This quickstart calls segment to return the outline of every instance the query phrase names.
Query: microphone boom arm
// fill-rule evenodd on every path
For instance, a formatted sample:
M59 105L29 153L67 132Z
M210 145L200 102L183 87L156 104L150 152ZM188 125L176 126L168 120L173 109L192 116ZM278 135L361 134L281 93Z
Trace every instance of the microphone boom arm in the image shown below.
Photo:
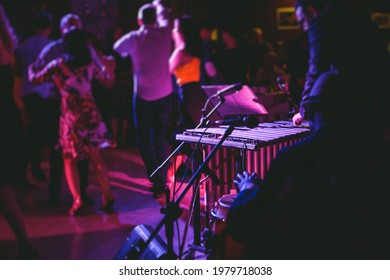
M232 90L235 92L241 89L242 88L242 84L240 83L236 83L218 91L216 94L210 96L205 103L204 107L201 109L202 115L202 117L199 123L195 128L196 129L206 126L206 125L209 120L211 116L225 101L224 97L224 93L227 93ZM183 140L172 153L167 157L165 161L160 164L151 174L150 177L152 178L164 165L168 163L171 158L179 151L185 143ZM210 101L218 96L219 100L219 101L207 115L205 117L204 115L206 111L208 105Z
M196 129L200 128L205 126L213 113L225 102L225 100L223 96L219 96L219 101L213 108L206 116L203 116L209 102L210 98L206 101L204 108L202 108L202 117L199 123L195 128ZM172 153L166 158L164 162L163 162L151 173L150 177L153 177L164 165L168 163L171 158L178 152L179 152L182 147L185 143L185 141L182 141Z

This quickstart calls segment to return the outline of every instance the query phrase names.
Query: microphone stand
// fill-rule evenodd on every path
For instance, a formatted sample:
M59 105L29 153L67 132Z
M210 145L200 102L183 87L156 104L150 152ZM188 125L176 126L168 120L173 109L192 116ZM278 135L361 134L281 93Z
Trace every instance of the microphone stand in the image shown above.
M151 242L157 235L161 229L165 224L165 229L167 240L167 250L168 258L176 259L176 257L173 251L173 225L174 221L178 219L183 211L180 208L180 203L193 184L198 178L204 170L208 168L208 164L228 136L234 131L235 125L231 124L226 130L219 142L215 145L211 151L199 167L194 173L188 182L185 188L179 195L175 201L170 201L169 196L169 191L166 192L166 197L169 202L166 206L161 209L161 212L165 215L159 223L151 234L138 253L141 255L146 249Z
M219 101L209 113L205 116L204 117L204 112L205 112L210 99L209 97L206 102L204 108L202 108L202 115L203 115L199 123L195 128L196 129L206 126L212 114L223 104L225 100L223 96L221 96L223 95L219 96ZM172 157L179 152L182 147L185 143L185 141L182 141L178 146L167 158L161 165L156 168L150 176L151 177L153 177L161 168L167 164Z
M182 212L179 207L179 203L190 188L191 185L197 181L200 177L201 172L206 173L217 184L221 183L218 178L210 169L206 164L202 164L198 169L198 172L194 172L192 177L188 183L186 188L182 191L176 202L172 202L170 198L170 194L169 190L166 190L166 202L167 206L162 208L161 211L165 216L161 222L151 234L147 242L143 245L144 247L142 251L137 253L141 255L151 241L156 236L163 225L165 224L165 230L167 241L168 258L174 258L175 254L173 252L173 222L179 218ZM225 98L221 94L217 96L212 96L207 99L203 108L201 109L202 113L202 117L199 123L195 128L196 129L206 126L209 122L210 118L219 107L225 102ZM194 222L194 240L195 245L200 245L200 194L198 188L198 192L193 194L196 200L193 214L198 217ZM185 145L185 141L182 141L172 153L166 158L164 162L151 173L150 177L153 177L161 168L167 164L172 157L179 152L181 148ZM204 116L208 105L211 99L216 97L219 97L219 102L214 106L206 116ZM195 163L193 167L195 170Z
M291 97L291 93L289 90L289 86L287 82L282 76L280 76L277 78L277 82L279 89L285 93L287 97L287 99L290 105L291 108L292 106L292 111L291 111L288 113L293 115L299 113L300 109L298 105L293 101Z

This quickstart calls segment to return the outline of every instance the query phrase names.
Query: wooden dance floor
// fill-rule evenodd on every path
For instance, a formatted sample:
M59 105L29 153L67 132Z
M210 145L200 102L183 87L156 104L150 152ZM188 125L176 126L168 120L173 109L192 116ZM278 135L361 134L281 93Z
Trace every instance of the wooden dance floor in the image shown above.
M124 244L127 237L135 226L142 224L150 225L154 228L164 216L160 212L161 207L165 204L165 197L153 199L150 191L151 183L147 180L145 170L138 152L137 148L119 148L104 150L103 155L107 164L112 190L116 198L115 207L115 213L107 214L99 209L101 202L101 192L93 172L90 172L89 179L88 196L95 201L92 206L83 208L81 215L74 217L68 216L67 212L72 202L71 196L64 178L62 184L61 201L59 206L53 207L47 205L48 191L47 192L48 182L36 182L31 177L31 181L36 187L30 190L15 188L15 194L22 208L28 233L39 252L39 259L46 260L107 260L112 259ZM17 250L14 236L3 216L0 214L0 259L15 259ZM178 237L183 238L183 230L187 222L186 215L182 215L178 220L180 236L178 236L175 225L174 249L178 253ZM193 227L189 225L186 243L193 243ZM181 204L184 208L188 207L191 196L190 191ZM166 241L164 226L158 234ZM48 175L48 162L44 161L43 165L46 175ZM202 258L203 253L198 257Z

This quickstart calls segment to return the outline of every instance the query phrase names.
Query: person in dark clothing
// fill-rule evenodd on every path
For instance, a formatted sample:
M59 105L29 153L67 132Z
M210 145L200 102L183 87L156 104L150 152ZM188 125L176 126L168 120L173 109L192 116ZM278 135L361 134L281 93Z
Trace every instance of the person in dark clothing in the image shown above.
M369 14L365 15L348 6L345 1L311 0L298 0L295 5L297 18L308 33L309 55L309 65L301 101L300 112L293 117L294 124L300 124L303 119L307 119L309 112L304 105L316 80L322 73L329 71L347 74L355 80L357 85L354 95L360 105L360 110L366 112L366 118L371 119L370 129L380 132L389 119L388 113L384 105L389 103L389 95L383 83L386 73L383 69L388 69L388 56L385 41L381 36L374 22L370 19Z
M2 134L0 138L1 155L0 162L0 214L3 215L16 238L18 252L17 259L38 259L38 252L34 247L28 234L23 218L23 213L14 193L13 188L20 186L25 187L29 186L26 175L25 146L23 131L22 119L12 95L14 75L13 72L13 55L18 42L15 32L1 3L0 4L0 105L0 126L2 130Z
M389 259L389 230L383 221L387 221L390 210L387 200L390 191L388 187L389 183L386 174L390 164L388 159L390 154L389 145L379 141L374 134L362 133L361 127L368 123L364 113L360 112L358 102L352 102L357 83L347 75L325 72L317 80L305 105L310 108L313 133L302 141L280 150L262 182L255 174L250 175L246 172L237 175L235 182L239 188L239 192L228 213L227 220L229 233L238 241L250 243L251 252L248 258L257 259Z
M14 98L19 110L23 117L24 123L24 128L26 132L26 154L30 167L31 174L38 180L42 182L46 180L45 174L41 166L43 150L48 141L49 119L46 114L48 109L50 110L47 99L50 97L50 84L34 85L28 81L28 66L36 60L39 54L45 46L52 42L49 38L52 30L52 15L47 13L40 13L34 19L35 33L18 46L15 51L15 68L14 91Z
M111 35L109 47L111 47L107 50L107 54L115 58L115 85L109 97L108 108L109 106L109 118L110 122L109 124L113 138L117 140L119 146L135 146L136 142L136 134L133 122L132 109L133 87L132 72L133 74L131 57L122 58L117 52L112 49L114 42L124 35L125 31L121 26L116 26L110 34Z
M169 62L170 71L175 77L178 88L178 110L179 114L178 123L173 134L181 133L187 129L191 128L195 128L201 119L202 115L200 110L204 105L206 101L206 95L201 86L202 45L201 39L199 35L199 30L193 18L187 14L174 19L174 27L172 31L172 36L175 48L170 57ZM173 164L168 171L168 179L174 182L174 178L176 171L186 158L185 155L190 156L192 152L191 146L187 144L183 146L180 152L176 157ZM175 148L177 143L173 143Z

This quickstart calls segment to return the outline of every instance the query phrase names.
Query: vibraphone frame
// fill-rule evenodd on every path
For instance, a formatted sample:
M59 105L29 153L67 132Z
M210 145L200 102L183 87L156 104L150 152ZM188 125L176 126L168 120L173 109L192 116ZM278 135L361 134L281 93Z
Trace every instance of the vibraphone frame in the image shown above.
M233 182L238 172L245 170L250 173L255 172L262 180L269 168L273 159L281 148L286 147L300 141L309 134L308 126L296 127L289 121L278 121L270 123L263 123L254 129L242 128L237 128L224 142L209 163L209 167L221 181L219 185L215 185L212 180L205 180L205 203L206 218L217 202L219 198L235 190ZM192 130L188 130L182 134L177 135L175 139L191 143L198 143L197 148L201 148L204 158L207 156L218 141L218 133L224 131L224 126L219 128L207 130L202 129ZM254 136L254 140L249 138ZM282 131L277 132L278 129ZM205 135L202 135L203 131Z

